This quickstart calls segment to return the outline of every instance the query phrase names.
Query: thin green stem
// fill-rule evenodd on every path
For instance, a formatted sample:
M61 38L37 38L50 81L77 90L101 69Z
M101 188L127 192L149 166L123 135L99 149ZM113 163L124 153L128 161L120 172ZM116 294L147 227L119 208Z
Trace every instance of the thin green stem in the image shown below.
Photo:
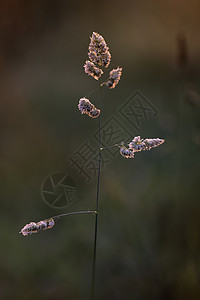
M121 146L119 144L115 144L115 145L104 147L102 147L98 150L102 150L100 151L110 148L117 147Z
M96 267L96 261L97 243L98 226L98 222L99 204L99 198L100 184L101 166L101 151L99 148L99 158L98 169L97 188L96 208L95 222L94 239L94 244L93 257L92 276L91 292L90 299L93 300L94 298L95 285ZM101 128L100 115L98 118L98 125L99 141L100 149L102 144L101 137ZM101 99L101 85L100 87L100 101Z
M97 213L97 211L78 211L74 212L66 213L58 215L51 217L51 218L55 220L65 216L79 214L91 214L89 213L94 214L96 215Z

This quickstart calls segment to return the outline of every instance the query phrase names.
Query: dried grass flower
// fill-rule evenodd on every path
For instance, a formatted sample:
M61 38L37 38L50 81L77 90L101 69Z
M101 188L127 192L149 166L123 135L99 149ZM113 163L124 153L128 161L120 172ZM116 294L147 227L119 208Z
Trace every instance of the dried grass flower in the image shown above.
M144 139L144 140L139 137L141 136L136 136L129 144L129 149L131 149L135 152L143 151L146 150L150 150L150 149L158 146L164 143L165 140L164 139L156 138L148 138Z
M85 114L90 112L94 107L94 105L86 98L84 97L79 100L78 109L80 110L81 114Z
M24 236L27 236L33 234L31 233L36 233L42 230L51 229L55 224L55 222L53 218L50 218L52 219L40 221L36 223L35 222L31 222L23 227L19 233L20 233Z
M122 68L118 67L116 68L118 69L114 69L110 72L109 77L105 84L106 84L107 87L111 89L115 88L115 87L118 83L121 77L122 73Z
M99 67L103 67L102 66L107 68L109 66L111 59L111 55L109 51L109 48L106 43L104 38L99 34L95 32L93 32L89 46L89 51L88 55L90 60L95 64L99 65Z
M100 109L98 109L86 98L84 97L79 100L78 109L80 110L81 114L86 114L91 117L93 118L97 118L100 114Z
M90 77L91 76L97 80L100 78L103 73L103 71L99 68L95 66L93 62L89 61L86 61L84 67L86 75L87 73Z
M123 142L119 144L115 144L115 145L102 148L99 148L102 150L113 147L117 147L116 146L120 148L120 153L123 157L128 158L134 158L134 154L137 152L148 150L149 150L152 148L157 147L165 142L165 140L164 139L156 138L151 138L141 139L140 136L136 136L129 144L128 142L128 147L125 146Z
M66 213L54 216L50 218L37 222L31 222L23 227L19 233L20 233L24 236L26 236L30 235L34 233L37 233L42 230L50 229L55 225L55 221L65 216L73 215L78 214L97 214L97 211L91 211L87 210L89 211L78 211Z
M145 139L144 142L146 146L146 150L150 150L152 148L157 147L162 144L163 144L165 140L164 139L156 138L148 138L150 139Z

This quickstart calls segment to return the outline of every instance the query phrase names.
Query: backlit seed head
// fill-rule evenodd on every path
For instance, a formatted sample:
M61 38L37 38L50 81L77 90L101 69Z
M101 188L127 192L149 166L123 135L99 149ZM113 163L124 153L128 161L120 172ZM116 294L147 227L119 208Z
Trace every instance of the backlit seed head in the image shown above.
M114 69L110 72L109 77L106 83L106 86L111 89L115 88L115 87L118 83L121 77L122 73L122 68L117 67L119 68L115 69Z
M97 80L100 78L103 73L103 71L99 68L95 66L93 62L89 61L86 61L85 66L84 64L85 73L86 73L90 76L91 76Z
M89 46L89 52L93 51L99 53L99 54L104 52L108 51L109 47L108 49L107 42L106 44L104 37L99 34L95 32L93 32Z
M164 143L165 140L164 139L156 138L152 138L154 139L148 138L150 139L145 139L144 142L146 146L146 150L150 150L150 149L158 146Z
M152 148L156 147L164 143L166 141L163 139L157 138L153 138L141 139L140 136L136 136L128 145L128 147L127 149L124 145L124 143L119 144L118 146L120 147L120 153L123 157L127 158L131 158L134 157L134 153L142 151L149 150Z
M146 150L150 150L150 149L158 146L164 143L165 140L164 139L156 138L148 138L144 140L139 137L141 136L137 136L128 144L129 148L135 152L137 152Z
M84 97L79 100L78 109L80 110L81 114L85 114L90 112L94 107L94 105L86 98Z
M97 118L100 114L100 109L98 109L89 101L90 100L84 97L79 100L78 109L80 110L81 114L86 114L91 117L93 118Z
M109 66L111 59L111 55L109 51L106 52L101 55L101 62L103 67L107 68Z
M37 233L42 230L51 229L55 224L55 222L53 218L50 218L52 219L40 221L36 223L37 222L31 222L23 227L19 233L20 233L24 236L26 236L30 235L34 233Z
M106 43L104 38L99 34L95 32L93 32L89 46L89 52L88 54L89 58L91 61L92 62L100 67L102 67L102 66L107 68L109 66L111 59L111 55L109 51L109 49Z

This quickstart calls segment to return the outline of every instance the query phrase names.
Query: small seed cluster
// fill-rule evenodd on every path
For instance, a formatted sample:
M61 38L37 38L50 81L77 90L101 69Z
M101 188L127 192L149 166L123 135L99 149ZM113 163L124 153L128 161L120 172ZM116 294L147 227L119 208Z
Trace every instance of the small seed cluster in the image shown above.
M78 109L80 110L81 114L87 114L89 117L96 118L100 115L100 109L98 109L89 101L90 100L84 97L79 100Z

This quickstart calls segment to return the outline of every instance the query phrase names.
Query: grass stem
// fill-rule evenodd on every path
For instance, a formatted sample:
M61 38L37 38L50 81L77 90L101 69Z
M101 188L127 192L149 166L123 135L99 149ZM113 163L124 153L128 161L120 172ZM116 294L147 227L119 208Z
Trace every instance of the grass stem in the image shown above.
M99 151L99 155L98 172L97 185L96 204L96 210L95 221L94 240L93 261L92 270L92 277L91 292L90 299L93 300L94 300L95 285L96 269L96 262L97 244L98 225L99 203L99 198L100 184L101 166L101 150L100 150L102 146L101 135L101 128L100 115L98 118L98 125L99 143L99 147L100 145ZM101 85L100 87L100 101L101 99Z

